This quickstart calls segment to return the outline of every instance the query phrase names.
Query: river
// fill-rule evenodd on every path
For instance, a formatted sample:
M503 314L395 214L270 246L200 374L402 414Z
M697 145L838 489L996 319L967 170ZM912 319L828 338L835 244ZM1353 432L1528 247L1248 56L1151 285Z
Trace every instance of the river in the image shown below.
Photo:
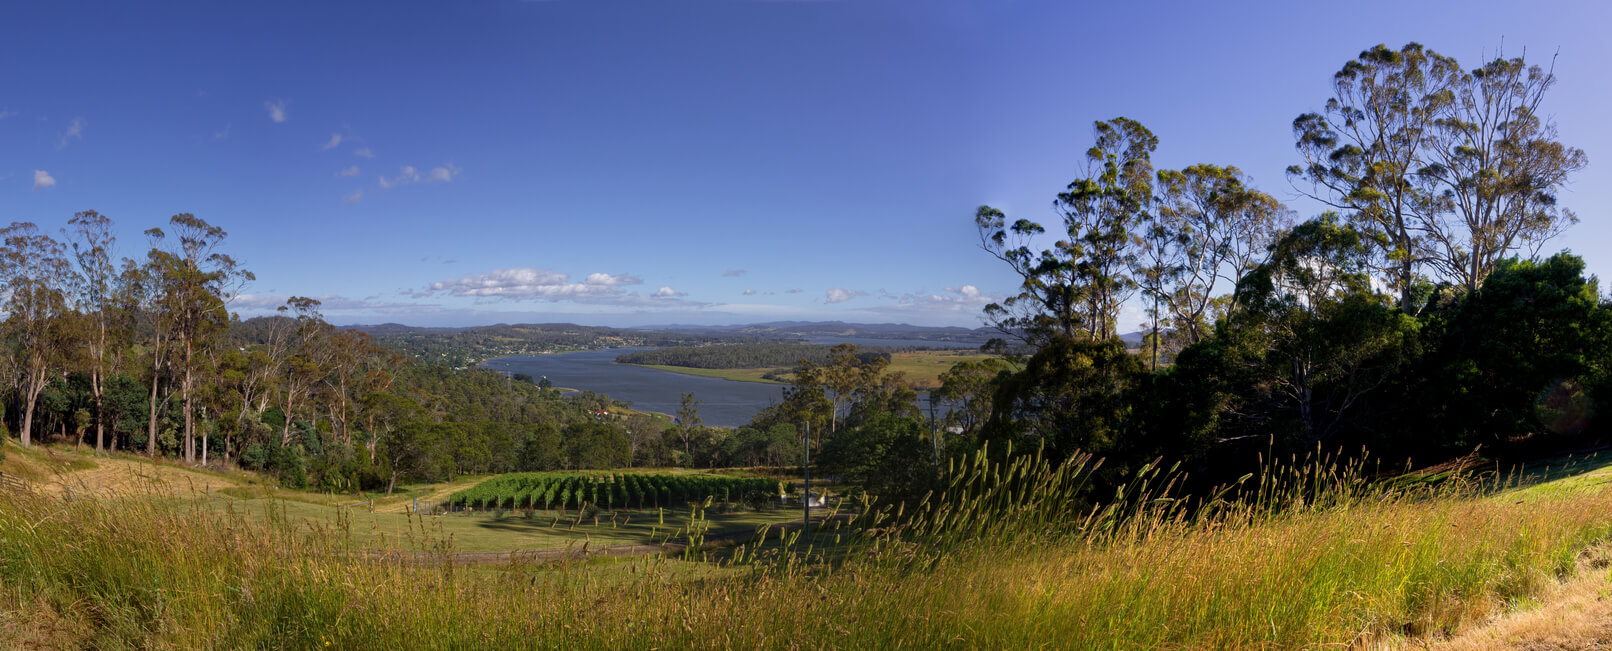
M764 408L781 401L783 385L736 381L702 377L615 363L615 357L649 348L623 348L607 350L497 358L483 364L486 368L511 373L524 373L536 379L547 377L554 386L593 391L627 403L635 410L675 415L681 406L681 393L692 392L699 403L699 414L704 424L725 427L736 427L747 423Z
M783 385L746 382L695 376L613 362L619 355L653 348L620 348L594 351L497 358L483 363L484 367L508 373L524 373L536 379L547 377L554 386L596 392L627 403L635 410L675 415L681 406L681 393L692 392L699 403L699 413L704 425L736 427L749 423L763 408L782 401ZM831 337L808 338L807 343L822 344L851 343L861 346L972 348L977 345L930 341ZM927 394L919 394L919 407L927 410Z

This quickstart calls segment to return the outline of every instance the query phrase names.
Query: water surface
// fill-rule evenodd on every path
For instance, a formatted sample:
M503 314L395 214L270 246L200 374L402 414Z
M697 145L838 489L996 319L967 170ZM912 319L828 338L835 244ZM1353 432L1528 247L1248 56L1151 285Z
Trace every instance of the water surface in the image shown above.
M736 427L747 423L764 408L782 400L782 385L747 382L701 377L614 363L615 358L621 355L651 348L621 348L616 349L544 355L504 357L487 361L483 366L498 371L527 374L536 379L547 377L555 386L592 391L629 403L633 409L675 415L680 407L682 393L691 391L699 402L699 415L706 425Z

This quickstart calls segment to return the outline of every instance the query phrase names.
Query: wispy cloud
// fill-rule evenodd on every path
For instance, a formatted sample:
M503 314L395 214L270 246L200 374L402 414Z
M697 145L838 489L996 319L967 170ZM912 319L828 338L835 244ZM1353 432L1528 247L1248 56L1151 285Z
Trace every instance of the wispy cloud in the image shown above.
M594 277L603 276L615 279L607 274L592 274L593 282L571 283L569 275L531 267L497 269L490 272L432 283L421 295L445 293L451 296L521 300L579 300L605 298L623 295L625 291L619 286L627 283L602 281Z
M450 181L462 171L455 165L451 163L445 166L436 167L424 173L414 166L403 166L398 175L390 179L384 176L379 176L379 184L382 189L389 189L403 185L415 183L437 183Z
M941 316L946 315L978 315L984 305L997 301L997 298L987 295L975 286L966 284L959 287L945 287L943 291L938 293L921 291L904 294L897 294L881 291L879 298L889 301L872 309L884 313L897 313L913 315Z
M227 123L223 128L213 133L214 139L224 139L229 137L232 125L232 123Z
M34 170L33 176L34 178L33 189L38 189L47 188L55 185L56 181L46 170Z
M81 140L83 131L87 124L84 118L80 117L75 117L70 122L66 130L59 136L58 149L66 148L70 143L76 140Z
M265 108L271 121L277 123L282 123L288 120L287 102L283 100L271 100L264 103Z
M386 313L408 313L436 311L441 306L434 304L415 302L391 302L377 301L378 295L357 299L327 294L312 297L321 302L319 309L325 313L369 312ZM284 305L289 296L284 294L243 294L236 295L230 303L232 309L255 314L272 314L279 307Z
M360 168L356 165L352 165L336 173L336 177L352 177L360 175Z
M0 109L0 120L19 115L19 112L12 111L5 109Z
M330 138L325 144L321 146L321 151L327 151L338 147L342 141L343 137L340 133L333 133Z
M746 289L742 291L742 295L751 296L756 294L756 290L752 289Z
M361 189L357 189L356 191L343 197L344 201L349 204L355 204L361 201L364 195L364 191Z
M857 297L864 296L868 296L867 292L858 290L850 290L837 287L827 290L824 302L830 304L845 302Z
M799 288L795 288L784 291L787 294L796 294L803 293L804 290Z
M591 273L585 279L585 283L591 285L610 286L642 284L643 281L638 277L627 274L614 275L603 273Z
M367 147L362 147L354 150L353 154L357 156L368 159L373 159L375 154Z
M730 269L732 270L727 270L722 273L722 277L739 277L743 275L746 270L742 269Z

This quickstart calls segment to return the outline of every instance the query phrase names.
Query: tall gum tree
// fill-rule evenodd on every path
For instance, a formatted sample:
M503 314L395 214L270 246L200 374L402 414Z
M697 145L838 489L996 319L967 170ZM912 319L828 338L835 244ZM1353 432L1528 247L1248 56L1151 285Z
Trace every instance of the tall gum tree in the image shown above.
M251 272L240 269L233 258L217 250L227 235L224 230L190 214L184 213L172 217L168 223L178 246L170 250L154 249L152 255L160 273L161 309L167 312L172 327L174 351L178 362L184 422L183 455L186 463L195 463L198 458L195 443L195 386L200 368L199 350L210 345L222 335L231 320L227 306L242 284L253 279Z
M974 215L982 249L1009 265L1021 280L1019 293L985 308L987 320L1005 334L1035 345L1056 336L1104 339L1114 336L1118 311L1138 285L1129 273L1139 243L1134 230L1145 221L1152 204L1153 170L1150 157L1159 140L1139 122L1123 117L1095 123L1095 143L1086 153L1086 175L1070 183L1053 204L1063 224L1063 237L1037 253L1031 246L1048 231L1041 224L1022 218L1010 222L1002 211L983 205Z
M1214 312L1228 314L1236 310L1241 300L1235 291L1245 275L1269 259L1271 247L1292 222L1291 211L1272 196L1251 187L1249 180L1237 167L1200 164L1177 170L1160 170L1158 207L1151 228L1170 235L1164 243L1176 249L1162 256L1178 265L1172 273L1162 274L1154 291L1163 300L1168 316L1167 322L1185 347L1206 339ZM1217 287L1227 291L1228 295L1217 294Z
M72 282L72 269L61 244L38 230L33 223L18 222L0 230L4 245L0 250L0 289L10 338L18 348L13 354L21 370L23 411L21 418L20 442L24 447L31 446L33 421L39 396L59 368L65 344L59 335L70 316L66 293Z
M1436 217L1425 226L1431 250L1430 261L1446 279L1470 292L1477 289L1502 259L1525 247L1534 258L1544 243L1578 220L1573 212L1557 205L1557 197L1570 175L1587 165L1585 152L1558 142L1556 125L1540 109L1546 94L1555 82L1554 70L1527 64L1522 57L1507 59L1503 56L1460 76L1453 89L1453 98L1437 123L1429 151L1430 162L1420 173Z
M106 380L114 353L109 346L109 331L116 332L111 313L114 306L111 296L118 273L113 261L113 249L116 243L111 219L92 210L77 213L68 223L71 230L64 231L70 244L77 267L77 284L75 293L78 306L90 319L92 332L86 343L91 392L95 410L96 454L103 452L107 416L104 398Z
M1417 176L1428 163L1428 149L1441 117L1453 101L1460 70L1457 63L1414 42L1396 50L1380 44L1346 63L1333 77L1331 94L1322 111L1300 115L1291 125L1302 164L1290 166L1287 174L1301 192L1340 212L1360 229L1377 254L1374 266L1397 296L1398 306L1408 313L1417 313L1420 269L1428 257L1424 226L1432 219L1430 198Z

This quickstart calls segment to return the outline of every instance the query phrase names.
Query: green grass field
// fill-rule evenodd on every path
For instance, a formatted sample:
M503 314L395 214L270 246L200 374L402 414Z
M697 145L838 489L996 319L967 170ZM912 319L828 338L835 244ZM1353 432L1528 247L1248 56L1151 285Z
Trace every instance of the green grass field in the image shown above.
M782 383L764 378L765 374L776 371L787 372L789 369L761 368L731 369L710 369L663 365L635 365L640 367L670 372L703 377L708 377L738 381L777 384Z

